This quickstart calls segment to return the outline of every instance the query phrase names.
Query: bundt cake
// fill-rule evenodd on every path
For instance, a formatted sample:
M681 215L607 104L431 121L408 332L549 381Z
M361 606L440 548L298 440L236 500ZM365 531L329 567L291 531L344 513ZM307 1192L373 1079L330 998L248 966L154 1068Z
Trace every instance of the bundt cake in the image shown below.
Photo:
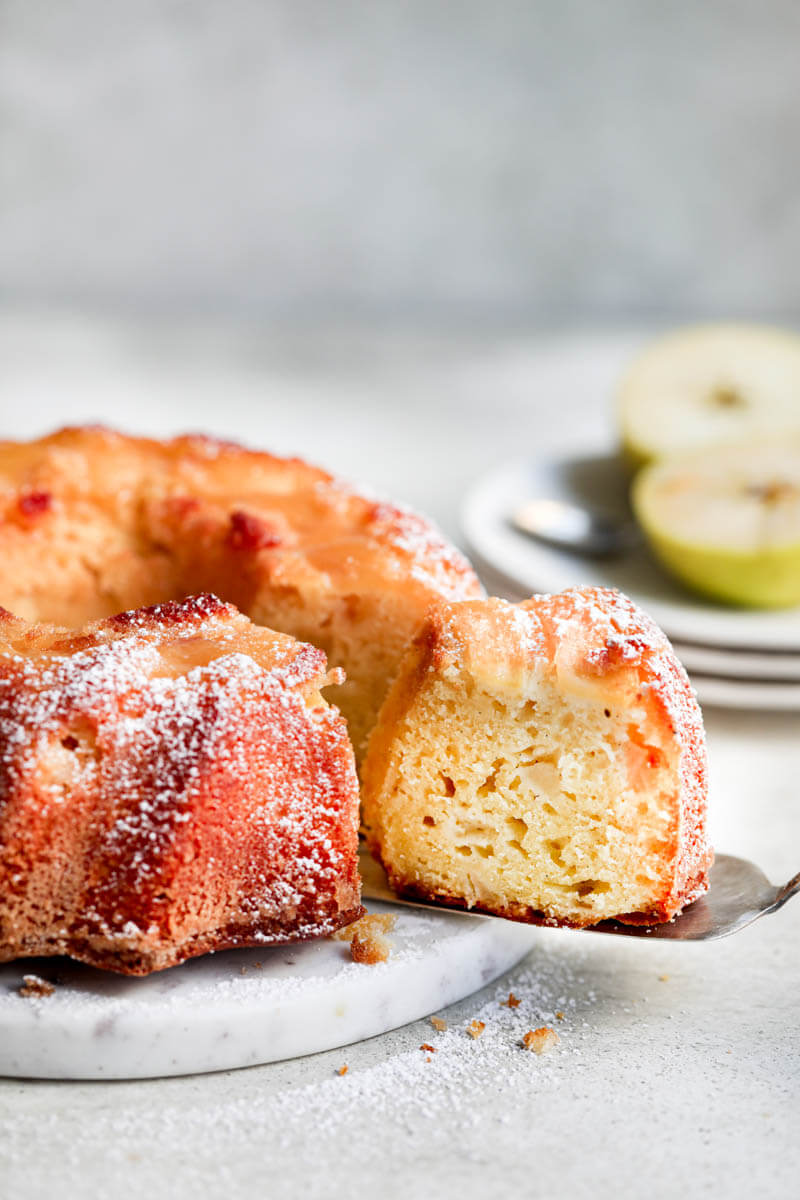
M369 844L398 893L430 900L439 899L520 920L586 926L611 917L638 924L665 921L706 889L711 853L706 838L706 759L701 714L686 676L661 631L623 595L604 589L575 590L514 605L498 600L436 605L415 639L381 711L363 768L363 813Z
M320 689L342 675L327 671L323 651L255 625L229 605L207 595L101 619L75 632L0 614L0 960L57 953L127 974L145 974L213 949L298 940L326 935L361 915L357 861L358 783L344 719L320 697ZM88 583L99 569L101 546L110 551L111 526L80 499L91 460L65 440L55 455L65 454L62 501L33 501L33 518L17 505L20 522L50 513L64 539L49 542L49 555L40 559L42 578L64 588L65 610L74 620L83 608L114 602L98 574L95 594ZM31 556L25 583L15 592L6 564L6 594L30 598L28 609L49 607ZM137 561L120 533L119 560ZM134 486L118 461L120 490ZM75 495L65 495L70 471L75 471ZM17 546L6 526L3 546Z
M402 655L433 599L464 600L483 594L468 562L416 514L366 497L315 467L200 436L161 441L130 437L99 428L67 429L33 443L0 442L0 604L20 618L74 628L121 611L209 591L232 603L258 624L289 633L324 650L332 667L344 667L347 678L336 694L358 757Z
M371 846L400 892L452 901L514 918L585 925L604 919L665 920L705 888L710 855L705 838L705 754L699 709L666 640L651 622L615 592L577 591L516 605L486 600L471 566L420 517L363 495L316 468L199 436L160 442L94 428L66 430L32 443L0 442L0 606L0 739L0 959L59 953L129 974L144 974L213 949L327 935L361 915L356 850L359 793L354 765L370 742L364 769L364 814ZM324 702L320 691L330 683L349 726Z

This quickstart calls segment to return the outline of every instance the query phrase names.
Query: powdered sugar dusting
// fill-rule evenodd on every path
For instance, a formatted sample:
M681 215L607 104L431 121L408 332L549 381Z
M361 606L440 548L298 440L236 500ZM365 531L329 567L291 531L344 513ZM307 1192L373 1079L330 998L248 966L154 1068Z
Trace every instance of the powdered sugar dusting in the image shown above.
M186 1156L184 1188L192 1181L199 1146L203 1162L235 1164L240 1148L260 1143L268 1154L279 1195L282 1165L307 1156L309 1131L313 1131L314 1156L339 1158L356 1124L366 1120L375 1135L355 1146L359 1164L380 1164L390 1132L394 1149L407 1148L408 1157L441 1153L452 1148L455 1126L460 1155L479 1154L483 1140L510 1122L519 1104L543 1101L580 1060L583 1040L592 1033L586 1017L594 998L583 972L581 953L564 954L562 946L557 953L539 950L513 978L513 988L521 1003L515 1009L504 1006L510 987L508 980L448 1012L447 1031L437 1031L426 1020L379 1042L339 1050L309 1061L304 1075L313 1081L287 1089L279 1085L289 1067L266 1068L261 1074L232 1077L244 1086L238 1090L220 1076L206 1078L200 1088L188 1081L162 1082L157 1113L135 1099L136 1093L124 1086L113 1107L96 1112L90 1125L66 1138L60 1121L40 1133L54 1139L67 1183L99 1145L109 1167L125 1170L131 1151L147 1147L136 1173L140 1185L145 1163ZM11 1116L0 1153L8 1172L26 1163L28 1121ZM551 1054L538 1059L521 1047L526 1031L546 1025L557 1028L561 1043ZM467 1031L474 1020L486 1025L477 1042ZM352 1064L345 1075L338 1074L343 1063ZM264 1080L263 1090L251 1085L254 1079Z
M531 656L540 651L542 642L541 624L536 617L536 614L522 607L514 605L509 605L508 619L516 641L522 653L527 656Z
M72 655L49 653L47 642L31 657L11 648L0 659L0 790L4 835L0 866L12 888L7 900L8 929L23 929L28 952L69 952L100 962L103 950L81 953L82 941L144 952L158 946L159 966L216 944L243 944L324 933L338 927L339 896L357 912L356 837L357 786L344 724L335 710L308 704L303 686L318 675L323 655L288 638L261 631L263 665L235 647L252 626L214 598L201 598L102 621L78 640L91 643ZM190 666L199 644L209 661Z
M399 553L405 561L405 569L412 579L448 600L463 600L481 595L481 589L467 560L455 547L448 543L430 521L409 508L380 501L372 507L369 525L371 534Z

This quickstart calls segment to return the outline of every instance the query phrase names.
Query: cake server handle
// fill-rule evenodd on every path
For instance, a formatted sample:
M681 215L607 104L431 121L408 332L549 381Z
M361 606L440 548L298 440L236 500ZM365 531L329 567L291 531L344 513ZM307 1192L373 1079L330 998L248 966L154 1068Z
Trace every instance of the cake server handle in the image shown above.
M789 899L800 891L800 871L782 887L778 889L777 895L774 903L768 911L775 911L784 905Z

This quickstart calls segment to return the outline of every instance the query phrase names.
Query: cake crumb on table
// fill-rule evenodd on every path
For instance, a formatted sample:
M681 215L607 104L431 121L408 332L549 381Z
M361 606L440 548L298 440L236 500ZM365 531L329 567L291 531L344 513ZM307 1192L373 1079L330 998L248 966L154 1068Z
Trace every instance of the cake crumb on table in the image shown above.
M667 982L670 978L668 974L662 974L658 976L658 980L662 982Z
M375 932L389 933L394 929L397 919L396 915L387 913L380 914L376 913L368 913L356 921L334 932L331 936L336 940L349 942L356 933L368 930Z
M343 1076L347 1074L349 1069L347 1064L343 1064L338 1070L337 1073L339 1076Z
M393 914L368 914L358 920L333 934L334 940L349 941L352 960L363 964L372 965L388 960L391 949L391 944L384 935L394 929L397 917Z
M560 1039L553 1029L548 1027L541 1027L535 1030L531 1030L523 1035L522 1044L524 1048L537 1054L543 1054L554 1048Z
M355 933L350 943L351 956L354 962L371 965L387 961L390 951L390 943L382 936L368 931L364 933Z
M513 992L509 992L507 1000L500 1002L501 1006L511 1009L516 1009L520 1003L519 997L518 999Z
M443 1032L448 1029L447 1022L442 1018L433 1015L430 1019L431 1025L439 1032Z
M420 1050L430 1053L436 1053L436 1048L428 1043L422 1043L420 1046Z
M476 1019L473 1019L467 1028L467 1032L471 1038L476 1039L480 1037L485 1032L485 1022Z
M52 995L55 991L55 986L51 983L34 974L27 974L23 976L23 982L19 989L19 994L24 997L44 997Z
M555 1014L557 1020L562 1021L565 1019L565 1013L559 1009Z

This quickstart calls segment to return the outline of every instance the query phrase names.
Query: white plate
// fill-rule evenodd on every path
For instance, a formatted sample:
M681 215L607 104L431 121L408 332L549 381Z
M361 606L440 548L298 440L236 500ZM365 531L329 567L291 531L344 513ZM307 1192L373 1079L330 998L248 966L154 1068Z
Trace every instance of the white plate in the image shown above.
M508 522L508 515L522 500L545 496L583 501L624 512L626 501L626 483L616 459L608 454L584 454L553 462L513 461L500 466L477 482L467 495L462 508L462 525L470 550L481 566L490 568L511 582L519 593L556 592L567 587L591 584L619 588L645 609L675 639L721 648L800 652L800 609L772 612L742 610L715 605L693 597L665 575L644 548L613 559L593 560L546 545L516 531Z
M730 708L775 711L800 711L800 684L783 682L765 683L746 680L736 680L691 673L691 681L702 705Z
M791 683L800 684L800 655L780 652L762 653L721 649L673 641L673 648L687 671L726 678L732 680L766 683Z
M386 963L370 966L352 962L347 943L330 939L279 947L230 951L206 956L144 978L123 977L61 959L20 960L0 966L0 1075L55 1079L125 1079L202 1073L270 1062L329 1049L371 1037L420 1018L472 993L516 964L530 949L536 934L532 927L478 917L426 913L370 902L370 911L398 913L393 952ZM57 984L54 994L35 999L19 995L23 975L31 973Z

